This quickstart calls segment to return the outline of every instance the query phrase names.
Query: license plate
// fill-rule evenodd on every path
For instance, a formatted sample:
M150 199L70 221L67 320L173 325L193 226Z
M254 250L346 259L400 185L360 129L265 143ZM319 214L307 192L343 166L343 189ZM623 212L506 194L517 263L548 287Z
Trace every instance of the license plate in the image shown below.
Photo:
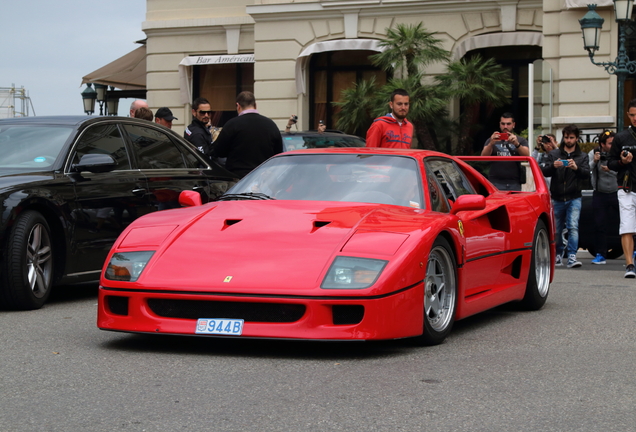
M242 334L244 320L240 319L219 319L203 318L197 320L195 334L204 334L229 335L238 336Z

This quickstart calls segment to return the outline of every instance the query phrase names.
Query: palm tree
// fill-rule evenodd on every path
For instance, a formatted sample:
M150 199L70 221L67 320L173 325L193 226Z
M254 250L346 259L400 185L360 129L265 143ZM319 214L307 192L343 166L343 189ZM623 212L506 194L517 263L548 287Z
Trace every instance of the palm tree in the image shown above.
M370 126L375 115L375 110L378 106L377 96L378 88L375 82L375 76L368 80L363 80L354 84L350 88L343 90L341 94L341 102L333 102L333 105L340 108L337 117L336 124L336 128L345 132L355 134L363 137Z
M386 48L382 52L369 56L373 63L386 71L390 71L398 68L402 73L402 77L414 76L420 73L420 69L432 63L449 60L450 53L441 46L442 41L434 37L435 33L430 33L420 24L414 25L398 24L395 29L388 29L386 39L380 42L380 47Z
M480 103L487 103L494 107L503 106L508 100L512 82L508 72L499 65L491 58L484 60L479 54L471 58L450 63L446 73L437 77L437 81L454 97L459 97L464 110L464 115L461 122L459 146L460 154L473 154L471 134L471 130L475 125Z

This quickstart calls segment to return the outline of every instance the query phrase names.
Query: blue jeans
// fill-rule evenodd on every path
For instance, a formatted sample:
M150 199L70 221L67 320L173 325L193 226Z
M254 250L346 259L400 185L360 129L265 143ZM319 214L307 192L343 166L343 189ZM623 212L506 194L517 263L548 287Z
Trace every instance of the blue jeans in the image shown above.
M556 234L555 238L556 244L556 254L563 256L564 244L562 240L563 231L565 227L568 232L568 238L565 258L567 259L570 255L576 254L578 247L579 234L578 227L582 203L582 198L577 198L565 202L552 200L556 226Z

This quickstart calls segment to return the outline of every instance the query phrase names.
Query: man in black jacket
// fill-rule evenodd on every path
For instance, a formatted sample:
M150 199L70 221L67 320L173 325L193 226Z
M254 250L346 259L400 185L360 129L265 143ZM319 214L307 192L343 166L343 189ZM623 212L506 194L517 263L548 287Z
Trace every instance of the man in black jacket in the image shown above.
M559 147L548 154L547 160L541 168L545 177L551 177L550 189L556 225L556 260L555 265L561 266L563 257L564 245L561 241L564 227L568 229L568 238L566 251L568 259L567 268L579 267L583 264L576 259L576 253L578 249L578 230L582 201L582 181L590 177L589 158L587 153L582 152L577 142L579 137L579 128L573 124L563 128L563 141Z
M283 151L281 132L272 120L259 114L256 108L256 102L253 92L243 91L237 97L236 104L238 116L226 122L214 144L212 157L227 158L225 167L242 178L256 167L269 158Z
M192 113L193 119L191 124L187 126L184 132L184 138L193 144L203 153L207 155L211 152L212 135L207 126L212 112L210 104L207 99L201 97L194 100L192 104Z
M623 250L626 262L626 269L625 278L636 278L636 271L633 260L634 241L633 236L636 232L636 194L633 190L636 186L636 159L634 155L636 151L636 98L628 103L628 114L631 124L628 129L620 132L615 136L608 157L608 167L612 170L617 172L617 182L618 190L617 195L619 204L620 226L619 230Z

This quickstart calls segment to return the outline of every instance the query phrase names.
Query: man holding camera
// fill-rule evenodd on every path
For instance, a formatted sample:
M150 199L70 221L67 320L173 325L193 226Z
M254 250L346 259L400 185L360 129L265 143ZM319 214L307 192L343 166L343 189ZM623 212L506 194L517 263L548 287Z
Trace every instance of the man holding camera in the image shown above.
M550 189L556 225L556 257L555 266L562 266L564 248L568 258L567 267L572 268L580 267L582 263L577 260L576 255L578 248L578 227L582 203L582 180L588 179L590 175L589 160L587 153L582 152L578 144L579 130L576 125L569 125L563 128L563 141L559 147L549 153L545 165L541 167L543 174L547 177L551 177ZM568 230L567 248L561 241L564 227Z
M481 153L482 156L529 156L530 152L527 140L513 133L515 125L514 116L510 113L503 113L500 119L500 132L494 132L492 135L485 143ZM521 191L521 166L519 162L500 162L491 164L488 179L500 190Z
M636 194L633 189L636 185L636 159L634 155L636 151L636 99L629 101L627 113L631 123L628 129L617 133L612 143L608 158L608 167L617 172L617 180L620 223L619 232L621 236L621 242L626 262L625 278L636 278L636 270L633 260L634 241L633 236L636 232Z
M599 138L599 146L591 150L588 155L590 162L591 176L591 180L593 188L593 198L592 205L594 213L595 233L595 242L596 256L592 261L593 264L606 264L607 248L607 223L609 215L613 211L617 211L618 207L617 193L616 172L609 169L608 164L608 157L615 134L610 131L604 131Z

